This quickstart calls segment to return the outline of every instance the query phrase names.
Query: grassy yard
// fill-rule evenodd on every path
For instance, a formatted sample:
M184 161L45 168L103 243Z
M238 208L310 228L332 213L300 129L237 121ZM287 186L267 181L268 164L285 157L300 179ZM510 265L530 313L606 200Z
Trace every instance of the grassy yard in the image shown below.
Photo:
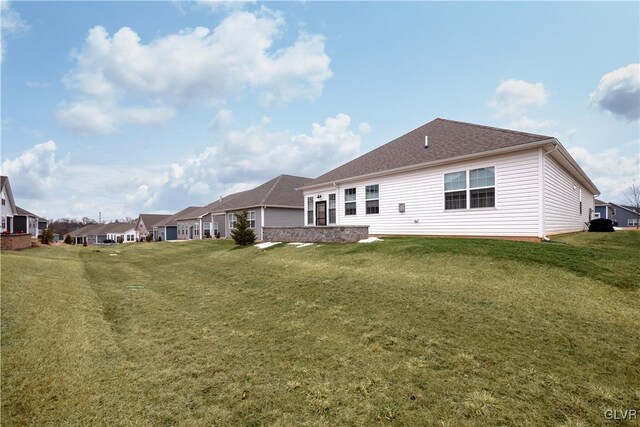
M110 248L54 247L2 254L2 425L229 426L441 425L446 426L506 425L602 425L605 409L640 409L640 232L565 235L556 244L462 239L390 239L370 245L316 245L299 249L283 245L262 251L252 247L239 249L223 241L118 245Z

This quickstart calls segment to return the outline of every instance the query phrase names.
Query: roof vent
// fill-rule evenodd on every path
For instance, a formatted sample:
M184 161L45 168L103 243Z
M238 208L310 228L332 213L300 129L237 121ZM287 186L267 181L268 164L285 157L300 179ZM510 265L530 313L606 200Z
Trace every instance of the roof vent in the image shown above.
M424 147L425 149L428 148L428 135L425 135L424 143Z

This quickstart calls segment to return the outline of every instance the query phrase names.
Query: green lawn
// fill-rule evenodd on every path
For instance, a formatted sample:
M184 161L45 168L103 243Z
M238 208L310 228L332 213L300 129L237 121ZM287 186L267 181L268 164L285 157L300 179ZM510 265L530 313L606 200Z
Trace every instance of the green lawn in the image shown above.
M229 242L148 243L103 247L50 247L1 254L2 355L2 425L229 426L441 425L446 426L506 425L602 425L605 409L640 409L640 233L634 232L566 235L553 244L467 239L390 239L370 245L316 245L299 249L283 245L262 251L252 247L238 249Z

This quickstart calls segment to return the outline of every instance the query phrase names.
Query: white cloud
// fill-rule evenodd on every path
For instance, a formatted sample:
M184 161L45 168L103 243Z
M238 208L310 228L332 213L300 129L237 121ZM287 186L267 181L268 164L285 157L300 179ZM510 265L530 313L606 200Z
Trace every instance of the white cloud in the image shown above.
M358 130L360 134L364 135L369 134L372 130L372 128L370 124L366 122L362 122L358 124Z
M209 128L215 130L229 126L233 121L233 112L228 109L221 109L214 117L210 123Z
M281 103L297 99L313 99L321 94L325 81L332 76L329 57L325 52L324 36L300 33L292 45L273 50L273 43L283 35L286 23L282 15L263 7L255 13L238 10L231 13L213 30L203 27L196 27L160 37L145 44L134 30L124 27L111 36L103 27L97 26L90 30L83 47L73 54L76 65L64 78L65 86L78 95L78 99L64 105L92 102L94 106L121 108L118 104L126 97L144 98L155 105L182 106L202 102L210 105L220 103L246 89L254 90L265 104ZM72 115L66 115L65 125L71 128L84 126ZM97 126L98 132L112 126Z
M132 124L148 126L162 125L175 115L175 109L161 106L155 107L136 107L120 108L112 103L91 99L66 103L61 103L56 111L56 115L61 125L73 132L81 135L94 134L112 134L117 132L121 124Z
M518 116L525 114L528 108L534 106L541 106L546 104L549 96L548 92L542 83L531 83L520 80L510 79L501 82L496 89L494 98L488 102L488 106L496 110L496 116L501 118Z
M511 121L507 124L510 129L528 132L533 132L541 130L549 127L556 124L557 122L553 120L540 120L540 121L528 118L527 116L523 116L519 118Z
M219 0L196 0L194 3L197 8L204 8L208 9L213 12L225 12L239 10L249 3L254 4L256 1L230 0L225 1Z
M20 14L11 7L11 2L3 0L0 3L0 19L1 23L0 40L0 61L4 60L6 49L6 39L9 37L15 37L25 33L30 29L29 25L21 18Z
M570 153L594 182L601 192L603 199L612 201L617 200L626 187L632 182L640 179L640 150L636 150L634 154L628 156L623 154L616 148L607 149L599 152L593 153L584 147L576 146L567 149Z
M590 96L590 103L618 117L624 118L628 121L634 121L640 119L640 64L631 64L627 66L605 74L601 79L596 89Z
M15 197L19 200L22 198L31 199L37 199L45 197L49 191L53 189L55 182L55 175L63 166L63 162L57 160L55 155L57 148L55 141L46 141L35 146L23 152L17 158L4 160L1 166L1 173L9 177Z

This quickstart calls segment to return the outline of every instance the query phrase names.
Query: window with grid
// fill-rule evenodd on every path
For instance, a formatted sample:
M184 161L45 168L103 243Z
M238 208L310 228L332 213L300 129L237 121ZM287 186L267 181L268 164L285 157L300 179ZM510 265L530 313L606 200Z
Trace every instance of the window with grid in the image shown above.
M466 209L466 171L461 171L444 174L444 182L445 210L460 209Z
M356 188L345 189L345 215L356 215Z
M365 187L365 191L366 209L365 214L379 214L379 185L375 185L370 185Z
M229 228L230 230L235 228L236 227L237 219L236 214L232 213L230 214L229 215Z
M329 214L329 224L335 224L336 222L336 195L335 193L333 194L329 194L329 208L328 206Z
M307 200L307 224L310 225L314 225L314 198L312 197L308 197Z
M473 169L468 171L468 186L467 183L467 171L462 171L445 174L445 210L462 209L467 209L495 207L495 167ZM469 202L467 206L467 199Z
M254 211L249 211L247 215L248 222L249 226L249 228L255 228L256 226L256 212Z

